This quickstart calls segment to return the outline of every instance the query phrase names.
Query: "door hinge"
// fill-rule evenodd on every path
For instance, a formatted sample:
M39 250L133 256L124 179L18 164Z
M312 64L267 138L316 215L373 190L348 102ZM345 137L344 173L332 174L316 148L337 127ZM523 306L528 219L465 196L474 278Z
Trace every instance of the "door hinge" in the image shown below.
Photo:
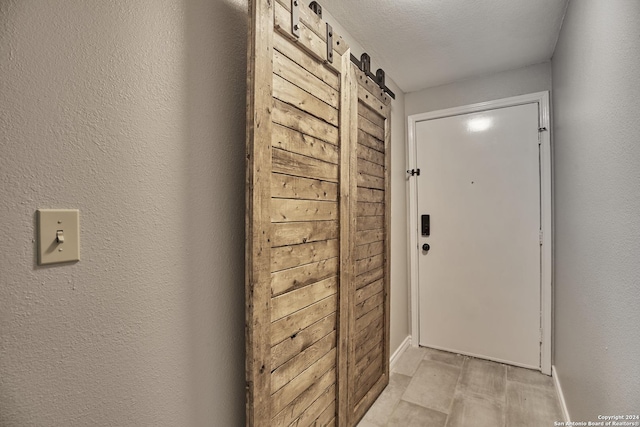
M411 176L420 176L420 170L419 168L417 169L410 169L405 172Z
M539 230L539 243L541 247L543 244L544 235L542 230Z
M539 341L541 345L543 342L543 330L541 327L539 330Z

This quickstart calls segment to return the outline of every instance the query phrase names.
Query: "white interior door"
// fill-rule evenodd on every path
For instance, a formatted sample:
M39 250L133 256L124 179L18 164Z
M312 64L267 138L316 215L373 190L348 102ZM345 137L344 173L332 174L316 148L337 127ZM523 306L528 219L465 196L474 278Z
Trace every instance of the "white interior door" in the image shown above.
M418 241L420 249L426 243L431 246L429 251L418 249L419 301L419 341L422 345L533 368L540 368L541 289L540 206L540 163L538 139L538 103L533 103L480 112L417 122L415 128L417 165L422 173L417 177ZM422 235L422 215L430 215L430 236Z

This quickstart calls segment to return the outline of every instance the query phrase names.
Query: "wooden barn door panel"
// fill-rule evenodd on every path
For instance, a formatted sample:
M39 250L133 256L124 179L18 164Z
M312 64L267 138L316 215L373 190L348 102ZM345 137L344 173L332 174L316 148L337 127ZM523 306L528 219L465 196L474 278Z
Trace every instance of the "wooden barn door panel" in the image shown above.
M336 34L332 34L333 62L328 62L327 27L309 8L295 7L292 1L255 0L250 2L251 23L248 68L247 199L247 276L246 280L247 404L247 426L328 425L347 425L347 343L347 323L339 320L347 317L347 284L351 282L349 266L349 223L341 224L349 219L349 105L352 91L348 45ZM292 33L292 24L299 28L299 37Z
M351 66L349 49L344 40L307 8L291 0L252 0L248 63L246 267L247 419L248 426L354 426L388 383L389 357L389 124L390 100L366 77ZM328 54L327 41L329 31L332 38Z
M351 202L355 221L350 239L354 269L354 281L350 287L349 302L349 363L349 418L351 426L361 419L389 382L389 279L390 251L389 247L390 209L389 173L390 169L390 99L359 70L354 65L352 71L357 87L357 97L353 96L351 111L354 126L351 146L355 164L352 170L351 189L355 196Z

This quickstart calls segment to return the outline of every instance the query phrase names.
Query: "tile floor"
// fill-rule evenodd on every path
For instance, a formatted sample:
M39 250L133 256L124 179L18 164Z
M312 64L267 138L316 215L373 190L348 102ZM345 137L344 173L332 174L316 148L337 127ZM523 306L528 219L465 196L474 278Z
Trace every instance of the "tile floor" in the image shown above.
M385 426L422 427L539 427L553 426L555 421L564 421L551 377L535 371L431 349L409 347L393 367L388 386L363 418L357 427L381 427Z

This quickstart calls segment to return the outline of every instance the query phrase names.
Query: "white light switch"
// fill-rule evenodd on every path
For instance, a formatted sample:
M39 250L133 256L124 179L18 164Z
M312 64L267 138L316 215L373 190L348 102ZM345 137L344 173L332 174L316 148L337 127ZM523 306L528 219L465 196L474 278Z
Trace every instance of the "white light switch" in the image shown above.
M79 261L79 211L72 209L40 209L37 211L38 241L38 264L40 265L69 262L72 261Z

